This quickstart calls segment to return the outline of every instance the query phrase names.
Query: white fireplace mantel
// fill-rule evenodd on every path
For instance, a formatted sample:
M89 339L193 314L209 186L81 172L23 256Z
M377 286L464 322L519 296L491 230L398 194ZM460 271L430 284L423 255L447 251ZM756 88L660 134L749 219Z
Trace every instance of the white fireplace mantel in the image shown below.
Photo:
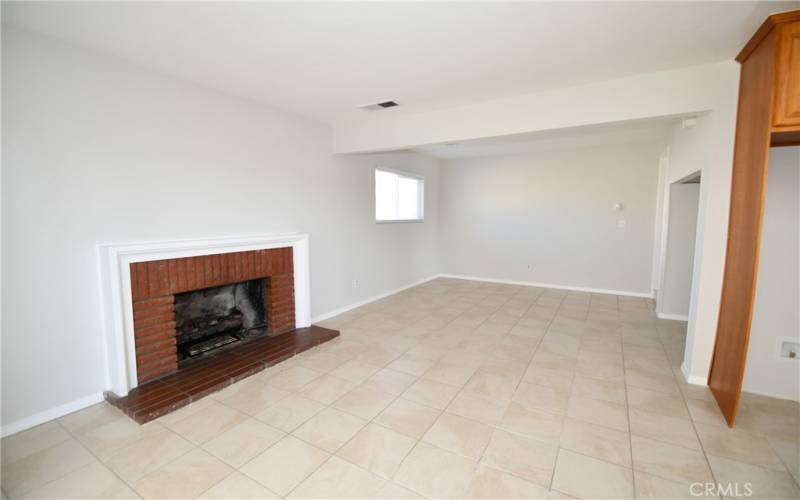
M133 321L133 309L130 270L130 263L177 258L285 247L293 247L295 308L296 324L298 328L309 326L311 318L310 307L310 281L308 235L300 232L249 236L118 244L102 244L97 247L100 268L101 290L107 357L107 374L106 387L119 396L124 396L137 385L137 373Z

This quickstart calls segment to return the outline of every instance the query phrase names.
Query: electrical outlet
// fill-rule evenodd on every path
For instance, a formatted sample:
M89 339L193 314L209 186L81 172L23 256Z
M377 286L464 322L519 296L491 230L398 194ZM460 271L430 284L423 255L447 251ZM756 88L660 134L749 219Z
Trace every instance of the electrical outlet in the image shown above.
M354 288L358 288L359 286L359 281L358 279L354 279L353 284Z
M791 359L795 360L800 359L800 342L798 342L794 339L789 339L779 338L779 358Z

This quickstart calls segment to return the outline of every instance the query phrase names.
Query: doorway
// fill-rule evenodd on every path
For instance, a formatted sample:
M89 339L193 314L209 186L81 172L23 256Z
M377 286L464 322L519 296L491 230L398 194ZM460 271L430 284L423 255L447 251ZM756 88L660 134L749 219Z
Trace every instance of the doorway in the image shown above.
M683 321L688 321L689 309L691 299L701 179L701 175L698 171L670 185L668 193L667 214L667 228L664 259L661 269L660 287L657 292L656 303L656 311L659 318Z

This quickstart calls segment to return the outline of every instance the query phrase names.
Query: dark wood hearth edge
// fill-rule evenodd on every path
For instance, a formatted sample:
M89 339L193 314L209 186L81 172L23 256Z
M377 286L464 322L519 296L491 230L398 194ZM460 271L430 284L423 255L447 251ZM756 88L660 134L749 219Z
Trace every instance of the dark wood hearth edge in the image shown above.
M141 425L178 409L300 353L339 336L338 331L312 325L311 327L296 329L278 336L258 339L198 361L172 374L143 384L134 389L125 397L120 397L109 391L105 391L105 399Z

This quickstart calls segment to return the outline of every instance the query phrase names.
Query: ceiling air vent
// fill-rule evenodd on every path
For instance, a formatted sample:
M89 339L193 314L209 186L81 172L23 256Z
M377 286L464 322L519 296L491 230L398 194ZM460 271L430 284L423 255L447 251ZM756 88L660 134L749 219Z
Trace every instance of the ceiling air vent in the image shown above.
M377 103L359 106L362 109L369 111L374 111L398 106L397 102L390 100Z

